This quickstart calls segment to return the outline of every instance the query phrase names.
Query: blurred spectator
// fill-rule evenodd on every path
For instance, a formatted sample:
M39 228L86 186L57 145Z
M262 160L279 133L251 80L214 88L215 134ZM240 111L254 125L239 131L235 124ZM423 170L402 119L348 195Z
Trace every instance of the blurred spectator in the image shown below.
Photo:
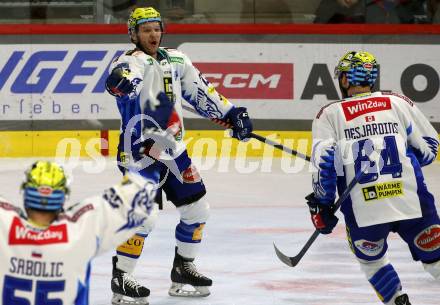
M168 9L169 10L164 11L164 20L165 24L168 23L210 23L210 22L204 14L193 14L187 10L182 7L178 7L176 6Z
M131 11L138 7L147 7L151 6L157 8L158 8L161 0L104 0L104 6L106 10L106 14L105 21L107 23L124 23L126 22Z
M440 0L430 0L428 4L428 9L432 23L440 23Z
M242 23L292 23L293 19L291 7L288 0L241 0L241 4L240 21Z
M322 0L316 11L315 23L375 23L379 24L390 23L404 23L408 24L415 23L429 23L429 17L426 0L339 0ZM438 3L440 0L429 1Z
M47 18L47 8L51 1L52 0L46 1L48 5L39 5L38 1L32 0L29 5L30 13L30 17L31 21L41 23L41 22L45 22Z
M111 3L106 5L106 7L109 11L107 17L106 23L125 22L127 19L131 11L138 7L153 7L161 11L163 19L166 23L208 23L208 21L203 14L197 14L193 15L193 0L124 0L105 0Z
M365 10L364 1L354 0L322 0L319 5L315 13L316 17L315 18L314 23L365 23L365 18L364 14Z
M407 24L418 23L428 23L429 21L427 10L426 0L371 0L366 2L366 7L365 14L367 23L403 23Z

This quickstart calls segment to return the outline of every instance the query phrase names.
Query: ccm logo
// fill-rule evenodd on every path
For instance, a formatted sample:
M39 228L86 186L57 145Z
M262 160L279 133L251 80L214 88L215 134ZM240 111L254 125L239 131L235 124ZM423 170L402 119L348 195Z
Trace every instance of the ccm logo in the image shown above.
M213 85L222 94L227 98L236 99L293 99L293 71L294 65L290 63L194 63L202 73Z

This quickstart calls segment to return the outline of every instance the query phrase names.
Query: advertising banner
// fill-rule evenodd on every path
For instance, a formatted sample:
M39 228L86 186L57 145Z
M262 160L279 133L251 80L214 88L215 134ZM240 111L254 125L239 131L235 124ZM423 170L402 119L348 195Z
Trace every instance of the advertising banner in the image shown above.
M336 81L333 77L333 70L340 57L350 50L365 50L374 54L380 66L380 76L377 87L383 90L391 90L402 93L413 99L432 122L440 122L440 103L439 88L440 58L435 54L440 54L440 45L380 44L360 45L356 44L306 43L261 43L184 43L178 48L186 53L207 78L217 87L218 91L235 103L248 107L253 118L268 119L306 120L312 119L322 106L332 101L340 99ZM105 92L104 84L111 61L122 52L131 48L130 44L104 44L2 44L2 56L0 60L0 120L67 120L118 119L119 115L113 97Z
M108 68L111 61L125 50L129 49L130 45L118 44L86 45L64 44L57 45L45 44L36 45L2 45L2 56L0 60L0 120L52 120L75 119L105 119L118 118L118 111L113 97L106 93L104 84L108 73Z
M178 48L188 54L208 79L216 85L219 91L237 103L248 108L253 118L276 119L312 119L322 106L332 101L340 99L337 80L333 78L334 68L341 57L347 52L353 50L365 50L374 54L379 64L380 74L376 88L382 90L392 90L406 95L411 98L432 122L440 122L440 101L439 88L440 58L434 54L440 54L440 45L405 45L371 44L367 45L353 44L328 44L310 43L306 44L280 43L184 43ZM286 69L280 70L280 66Z

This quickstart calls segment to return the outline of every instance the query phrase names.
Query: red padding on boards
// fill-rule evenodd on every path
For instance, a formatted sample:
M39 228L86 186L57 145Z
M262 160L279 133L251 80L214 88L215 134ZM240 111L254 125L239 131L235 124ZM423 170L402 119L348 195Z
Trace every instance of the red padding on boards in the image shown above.
M166 34L275 34L324 35L434 35L440 35L440 24L171 24L166 24ZM59 34L74 35L104 35L127 34L127 28L125 24L4 24L0 26L0 35L55 35Z

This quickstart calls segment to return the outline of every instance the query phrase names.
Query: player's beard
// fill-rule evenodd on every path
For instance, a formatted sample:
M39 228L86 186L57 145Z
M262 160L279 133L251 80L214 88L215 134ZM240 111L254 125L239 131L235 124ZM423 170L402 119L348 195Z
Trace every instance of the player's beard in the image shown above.
M141 43L137 43L137 48L141 50L145 53L155 58L159 47L159 45L154 46L147 43L143 44Z
M136 45L138 49L139 49L145 53L155 58L156 58L157 53L159 48L162 36L160 36L159 40L158 40L156 45L154 45L148 42L148 40L146 41L142 41L141 37L140 39L138 32L137 35L137 41Z

